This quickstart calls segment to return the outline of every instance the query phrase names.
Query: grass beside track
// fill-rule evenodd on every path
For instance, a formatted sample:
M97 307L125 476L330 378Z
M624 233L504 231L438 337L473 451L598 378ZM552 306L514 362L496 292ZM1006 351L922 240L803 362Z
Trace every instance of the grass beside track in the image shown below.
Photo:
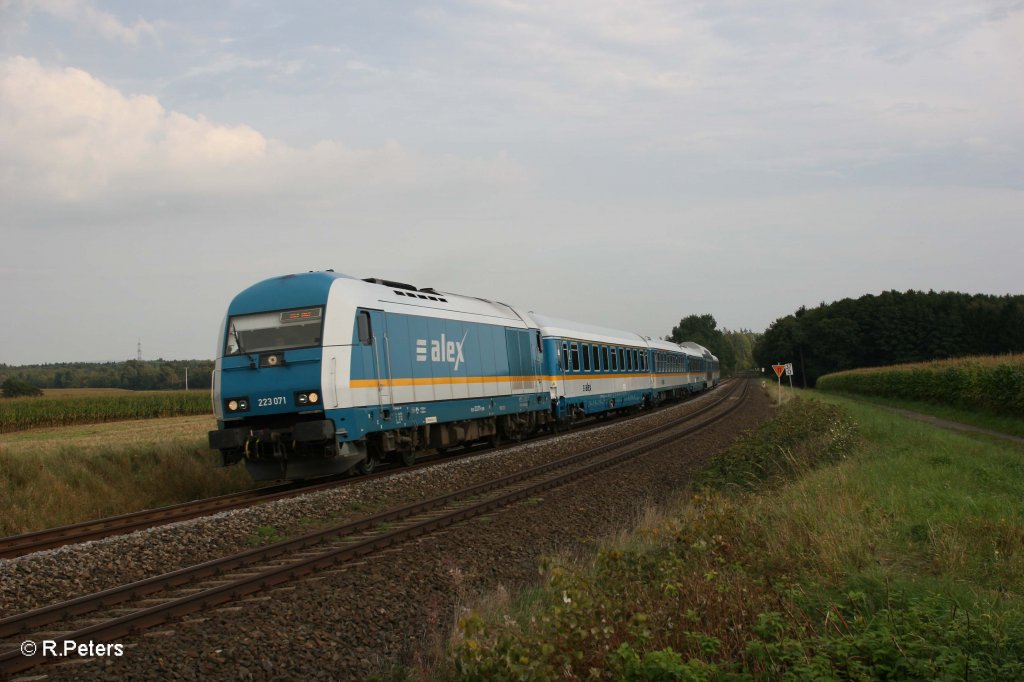
M1024 418L1004 415L996 415L949 406L917 401L903 400L867 395L833 391L834 395L853 399L887 407L903 409L918 412L951 421L958 422L1015 436L1024 437Z
M942 430L834 396L816 395L786 402L772 421L745 437L706 470L701 491L668 511L651 510L641 528L608 544L587 560L553 558L543 567L547 577L543 588L462 618L448 658L420 676L466 679L778 679L783 677L833 679L1022 679L1024 672L1024 447Z
M4 536L83 521L248 489L255 486L242 467L217 468L217 454L207 449L206 433L214 424L211 417L185 417L43 429L0 435L0 535Z
M102 393L88 392L84 395L77 393L52 396L0 399L0 433L36 428L117 421L121 420L211 414L210 393L205 390L193 391L151 391Z

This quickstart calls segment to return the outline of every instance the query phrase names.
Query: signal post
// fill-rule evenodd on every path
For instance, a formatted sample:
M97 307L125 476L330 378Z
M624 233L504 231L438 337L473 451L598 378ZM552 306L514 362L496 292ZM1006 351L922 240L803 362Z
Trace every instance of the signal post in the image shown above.
M784 372L789 368L790 377L792 372L792 364L773 364L772 367L777 376L778 382L778 405L781 405L781 378Z

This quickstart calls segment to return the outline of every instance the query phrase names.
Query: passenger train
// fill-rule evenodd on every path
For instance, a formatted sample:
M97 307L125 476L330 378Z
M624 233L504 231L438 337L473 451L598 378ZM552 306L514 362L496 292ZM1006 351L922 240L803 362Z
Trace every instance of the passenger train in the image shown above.
M366 474L384 459L410 465L420 453L480 441L518 440L539 430L556 430L586 416L603 416L653 405L713 387L720 379L718 359L699 344L651 340L633 333L551 318L495 301L446 293L377 278L361 279L327 271L288 275L262 281L242 291L231 302L220 331L212 387L217 430L209 432L210 448L220 450L224 465L243 462L255 480L300 479L353 470Z

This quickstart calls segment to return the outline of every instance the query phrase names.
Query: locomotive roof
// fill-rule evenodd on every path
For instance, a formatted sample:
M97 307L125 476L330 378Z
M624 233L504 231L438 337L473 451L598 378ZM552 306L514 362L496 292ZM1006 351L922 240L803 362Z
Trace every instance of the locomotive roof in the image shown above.
M473 321L485 321L503 320L505 324L516 322L530 326L529 320L513 307L507 304L482 298L441 291L433 288L417 288L412 285L372 278L359 281L358 287L368 287L365 291L370 292L374 299L384 304L386 310L393 310L415 314L442 317L456 317Z

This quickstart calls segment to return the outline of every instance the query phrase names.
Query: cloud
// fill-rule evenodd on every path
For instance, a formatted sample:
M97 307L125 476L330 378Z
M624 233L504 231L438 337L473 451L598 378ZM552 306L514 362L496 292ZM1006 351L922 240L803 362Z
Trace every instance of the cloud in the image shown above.
M132 45L138 44L142 38L148 37L152 38L157 36L156 25L139 18L133 25L127 25L111 14L97 9L92 2L84 0L24 0L19 3L23 11L40 11L71 23L98 34L106 39L118 41Z
M849 181L885 170L880 182L907 176L908 162L930 174L956 174L965 182L988 183L1002 175L1018 186L1020 174L1012 172L1013 157L1022 147L1019 74L1024 16L1020 3L960 3L947 1L819 7L793 4L765 8L753 3L576 2L536 3L508 0L473 0L420 13L425 21L452 38L448 42L461 50L458 77L486 99L503 102L519 119L543 119L568 138L598 137L647 154L674 154L689 166L766 174L787 170L803 179L830 178ZM975 144L979 138L998 139L1005 152Z
M375 148L357 149L328 138L301 149L268 137L248 125L222 125L205 117L166 110L154 96L125 94L77 68L46 68L33 58L13 57L0 63L0 200L25 212L66 209L87 212L91 207L115 214L135 211L139 205L171 201L193 206L203 202L218 202L251 208L265 204L314 206L334 213L354 204L369 206L382 195L481 191L485 194L526 183L525 171L503 154L484 158L422 157L393 140Z
M125 95L77 68L46 69L35 60L16 56L0 63L0 170L8 180L8 188L18 187L18 193L45 196L64 201L81 199L108 191L116 182L134 174L166 174L182 183L192 174L204 175L266 157L268 140L248 126L218 126L203 118L166 111L154 97L146 95Z

